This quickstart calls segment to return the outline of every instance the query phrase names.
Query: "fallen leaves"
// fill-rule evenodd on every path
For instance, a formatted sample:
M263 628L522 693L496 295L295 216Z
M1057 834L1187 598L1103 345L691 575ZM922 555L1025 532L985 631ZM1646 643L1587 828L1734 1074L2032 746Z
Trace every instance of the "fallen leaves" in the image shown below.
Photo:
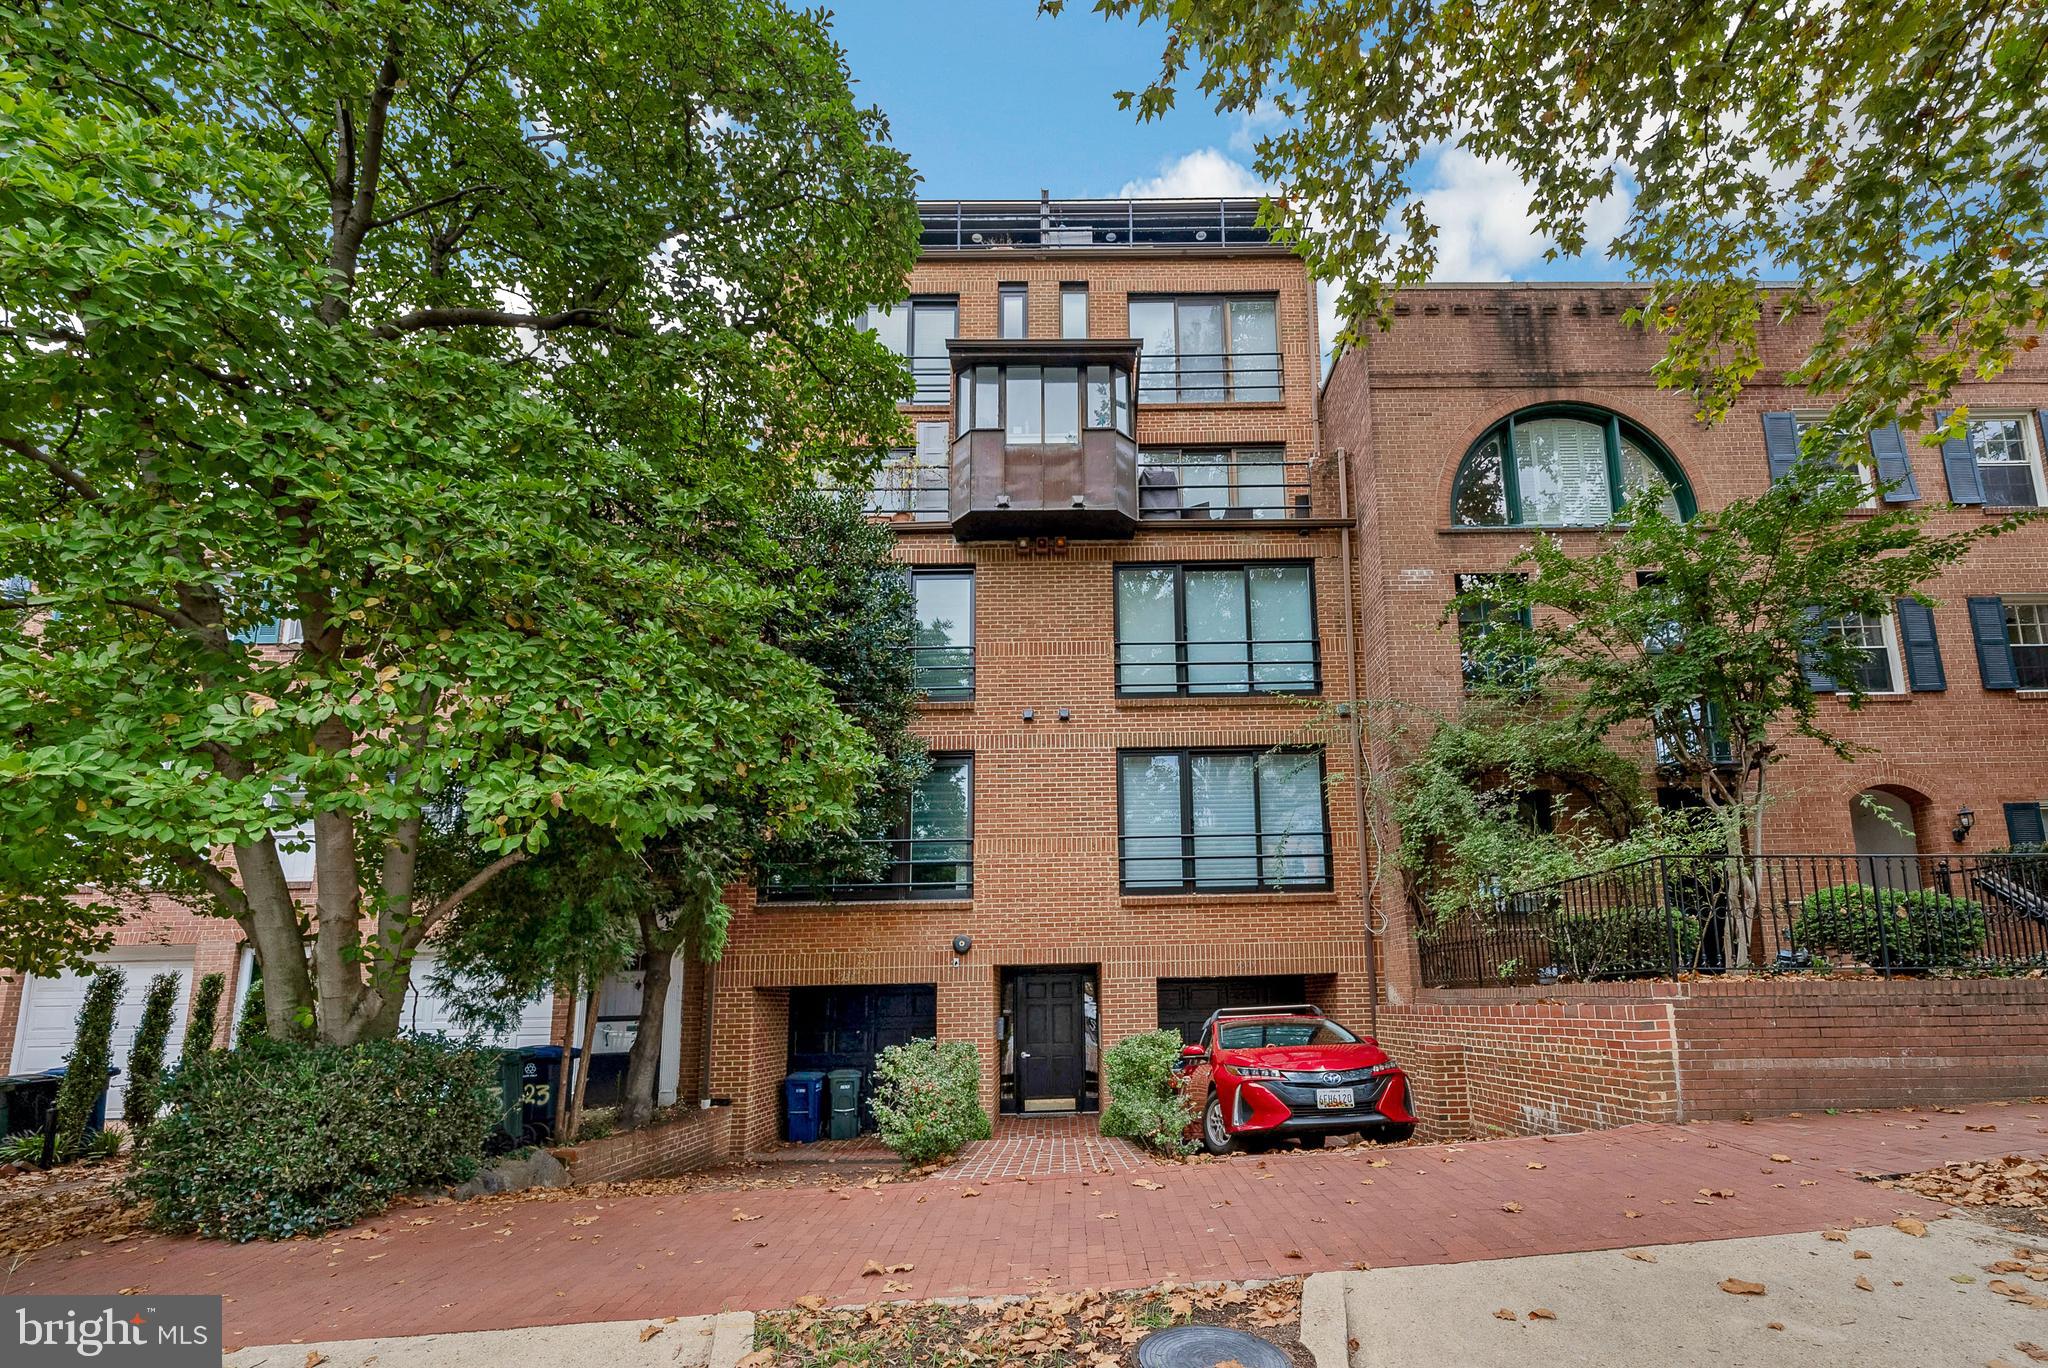
M664 1326L657 1324L643 1327L639 1333L639 1341L644 1344L664 1331Z
M1555 1312L1547 1308L1534 1308L1528 1314L1528 1319L1535 1320L1555 1321L1557 1318Z
M1503 1307L1495 1310L1493 1314L1495 1319L1510 1321L1519 1321L1519 1316L1511 1309Z
M1517 1202L1510 1201L1502 1204L1501 1211L1511 1214L1520 1213L1524 1208Z
M1870 1292L1874 1291L1874 1287L1867 1276L1859 1275L1854 1281L1854 1286L1858 1289L1865 1292Z
M1999 1159L1951 1164L1928 1171L1885 1181L1880 1185L1900 1189L1952 1204L1971 1207L1991 1206L2029 1208L2048 1207L2048 1162L2011 1154Z
M732 1222L749 1222L763 1219L759 1214L751 1214L735 1209L731 1218Z
M1913 1217L1900 1217L1891 1222L1892 1226L1906 1234L1917 1238L1926 1236L1928 1229L1925 1222Z
M865 1263L860 1276L864 1277L885 1276L914 1271L914 1264L906 1263L885 1265L879 1262L871 1260Z
M1849 1237L1847 1231L1836 1229L1830 1229L1822 1231L1822 1237L1825 1241L1834 1242L1846 1242Z
M315 1368L328 1361L328 1355L316 1350L307 1351L304 1361L303 1368Z
M1764 1283L1750 1281L1730 1276L1723 1279L1718 1285L1721 1291L1732 1295L1761 1296L1766 1294L1766 1287Z
M1545 1163L1532 1161L1526 1164L1526 1168L1533 1170L1542 1170L1546 1168Z
M1792 1162L1791 1156L1779 1153L1772 1153L1768 1157L1773 1163L1788 1163Z
M1138 1188L1150 1191L1156 1191L1163 1190L1163 1185L1145 1178L1134 1179L1131 1185Z
M1635 1261L1654 1264L1658 1262L1656 1256L1645 1251L1637 1249L1624 1251L1624 1257Z

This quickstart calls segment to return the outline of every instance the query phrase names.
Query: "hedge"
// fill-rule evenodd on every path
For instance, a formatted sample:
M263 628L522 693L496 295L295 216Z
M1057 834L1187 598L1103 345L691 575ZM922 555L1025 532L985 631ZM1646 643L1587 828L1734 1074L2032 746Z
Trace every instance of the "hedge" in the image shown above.
M291 1238L345 1226L383 1209L395 1195L411 1189L465 1181L481 1166L485 1138L498 1121L497 1055L428 1036L337 1046L272 1041L258 1034L245 1038L234 1051L210 1051L175 1070L164 1091L165 1110L144 1139L134 1160L133 1191L154 1203L150 1221L159 1228L237 1241Z
M1856 884L1826 888L1801 899L1791 933L1797 947L1821 953L1843 955L1871 965L1887 963L1910 967L1953 967L1971 963L1983 944L1987 928L1982 904L1927 889L1909 891Z
M979 1103L980 1061L972 1042L919 1039L885 1049L877 1055L873 1075L872 1107L883 1143L909 1164L920 1165L949 1156L969 1142L991 1136L990 1119Z
M1125 1138L1164 1154L1186 1154L1194 1148L1186 1135L1194 1119L1187 1098L1174 1084L1183 1043L1179 1031L1157 1030L1125 1037L1112 1045L1103 1056L1104 1079L1109 1099L1100 1119L1100 1132L1106 1136Z
M98 970L89 982L75 1023L74 1042L55 1103L59 1152L69 1155L84 1153L86 1132L99 1099L108 1086L112 1032L115 1012L125 987L125 976L120 969L105 967Z

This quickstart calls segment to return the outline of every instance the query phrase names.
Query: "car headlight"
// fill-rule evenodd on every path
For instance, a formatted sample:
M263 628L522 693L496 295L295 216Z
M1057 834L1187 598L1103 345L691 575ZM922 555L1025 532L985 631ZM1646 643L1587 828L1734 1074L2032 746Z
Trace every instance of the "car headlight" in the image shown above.
M1276 1068L1251 1066L1234 1066L1233 1070L1239 1077L1247 1079L1280 1079L1281 1071Z

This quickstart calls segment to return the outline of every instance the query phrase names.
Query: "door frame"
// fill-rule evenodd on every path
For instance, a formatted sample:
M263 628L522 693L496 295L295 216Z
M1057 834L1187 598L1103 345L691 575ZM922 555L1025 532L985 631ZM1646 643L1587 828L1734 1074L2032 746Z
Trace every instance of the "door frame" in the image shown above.
M1024 965L1003 967L1000 977L1000 1015L1002 1034L999 1051L999 1110L1008 1115L1058 1115L1062 1112L1027 1112L1021 1074L1016 1056L1022 1045L1022 1015L1019 1009L1018 984L1033 977L1073 977L1081 988L1075 999L1076 1037L1080 1077L1075 1098L1077 1113L1093 1113L1099 1105L1099 967L1084 965Z

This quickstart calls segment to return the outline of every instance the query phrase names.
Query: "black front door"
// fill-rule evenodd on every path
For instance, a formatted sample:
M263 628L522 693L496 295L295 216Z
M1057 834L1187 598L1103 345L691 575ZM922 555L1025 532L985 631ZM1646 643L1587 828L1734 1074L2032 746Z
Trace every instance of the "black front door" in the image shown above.
M1019 1098L1025 1111L1077 1109L1084 1079L1083 976L1079 971L1035 971L1017 975L1017 1075Z

